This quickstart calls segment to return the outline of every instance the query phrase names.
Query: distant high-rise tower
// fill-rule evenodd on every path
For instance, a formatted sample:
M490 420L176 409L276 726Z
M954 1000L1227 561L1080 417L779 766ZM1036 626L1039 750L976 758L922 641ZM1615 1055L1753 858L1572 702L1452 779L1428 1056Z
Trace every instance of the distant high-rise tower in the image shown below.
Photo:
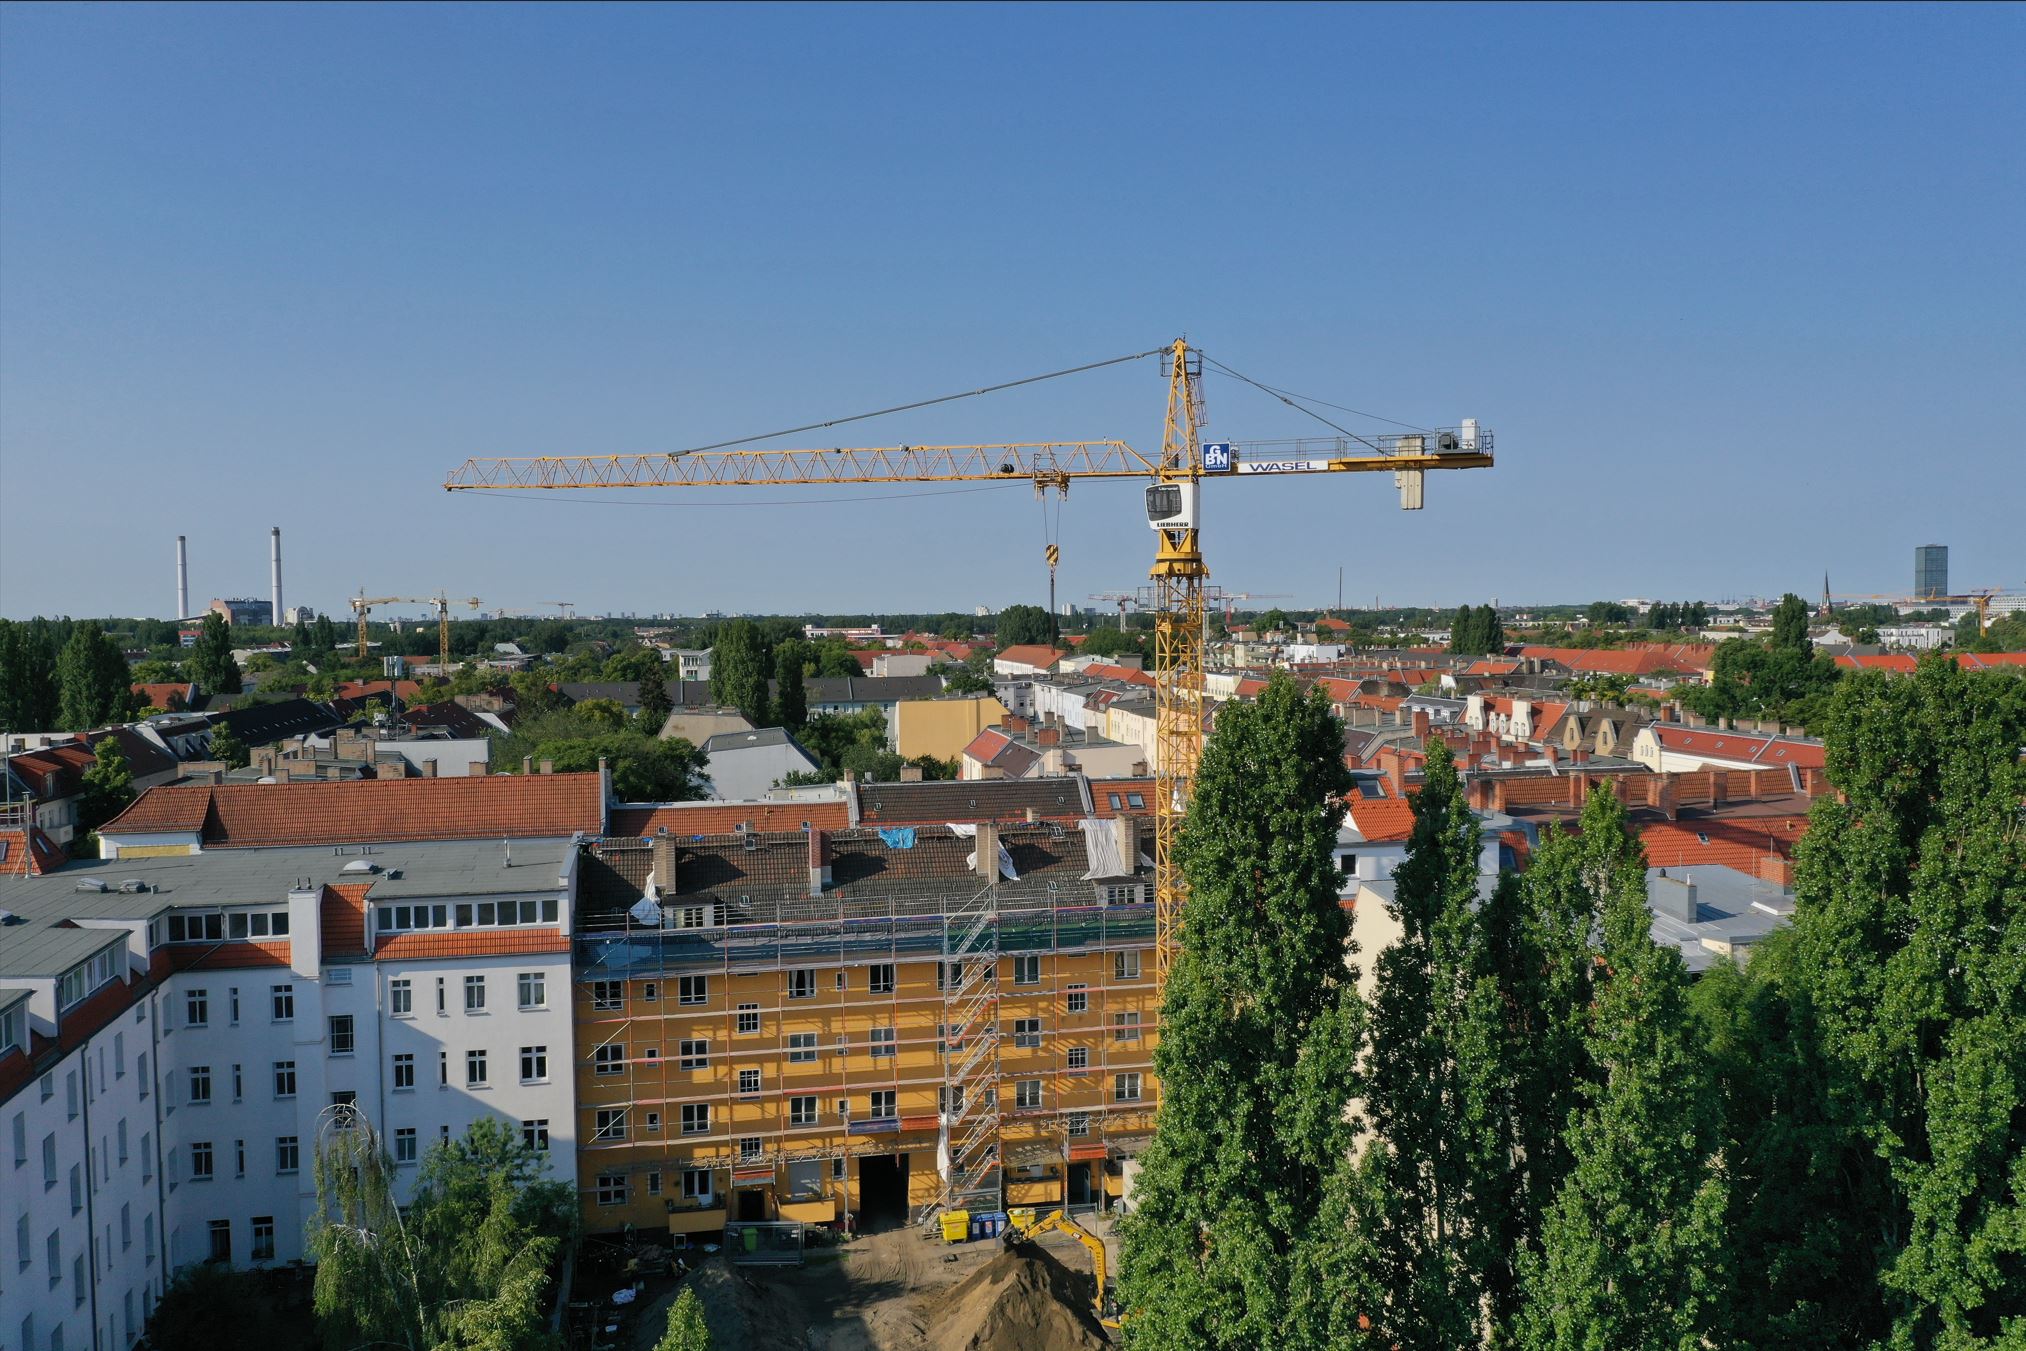
M1829 576L1825 569L1821 609L1819 613L1826 618L1833 613L1833 607L1830 586Z
M176 617L179 621L190 616L187 579L187 558L186 537L180 534L176 539Z
M1944 545L1924 545L1915 549L1914 595L1922 600L1949 595L1948 570L1948 548Z
M271 624L278 627L284 624L281 552L281 533L278 527L271 527L270 535L271 557Z

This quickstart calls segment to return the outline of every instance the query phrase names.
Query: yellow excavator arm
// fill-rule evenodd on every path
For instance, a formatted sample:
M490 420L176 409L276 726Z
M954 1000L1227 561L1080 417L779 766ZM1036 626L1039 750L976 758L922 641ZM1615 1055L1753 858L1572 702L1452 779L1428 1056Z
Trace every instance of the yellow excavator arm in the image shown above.
M1007 1242L1031 1241L1052 1230L1062 1232L1074 1238L1085 1247L1091 1256L1095 1285L1094 1312L1101 1325L1112 1328L1122 1327L1123 1318L1107 1313L1107 1258L1102 1240L1069 1218L1064 1212L1057 1209L1025 1225L1011 1225L1006 1232Z

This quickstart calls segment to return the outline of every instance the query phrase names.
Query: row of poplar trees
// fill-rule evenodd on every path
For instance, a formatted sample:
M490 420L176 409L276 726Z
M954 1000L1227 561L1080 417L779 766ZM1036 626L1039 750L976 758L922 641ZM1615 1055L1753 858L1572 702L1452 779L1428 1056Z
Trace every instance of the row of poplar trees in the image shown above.
M2026 1346L2026 857L2022 857L2026 682L1930 661L1908 679L1859 674L1838 688L1827 758L1836 793L1818 800L1797 858L1797 916L1741 969L1721 960L1699 979L1651 939L1643 853L1615 796L1594 793L1575 832L1547 831L1524 873L1482 878L1479 829L1447 751L1433 742L1407 855L1395 875L1399 937L1375 958L1365 998L1332 855L1346 792L1340 726L1320 697L1277 679L1255 704L1227 707L1205 751L1179 852L1191 889L1155 1058L1164 1098L1123 1233L1120 1293L1128 1347L1182 1351L1351 1348L1947 1348Z

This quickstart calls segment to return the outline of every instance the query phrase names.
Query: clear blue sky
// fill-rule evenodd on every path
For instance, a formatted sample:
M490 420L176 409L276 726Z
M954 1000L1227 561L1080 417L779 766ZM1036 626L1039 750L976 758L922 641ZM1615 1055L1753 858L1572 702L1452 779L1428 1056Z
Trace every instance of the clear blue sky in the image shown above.
M1346 597L1402 603L1745 595L1907 588L1916 543L1950 543L1955 584L2026 587L2026 8L2016 5L1433 7L55 7L10 4L0 20L0 613L169 613L174 535L190 535L193 595L266 594L266 527L284 527L289 601L334 609L355 589L646 611L944 609L1042 599L1042 516L1025 487L877 503L838 493L622 494L600 503L444 494L442 474L468 455L661 450L783 427L1157 346L1181 333L1248 375L1357 408L1429 425L1475 415L1498 433L1498 468L1430 478L1427 511L1405 515L1381 476L1223 484L1210 492L1205 546L1218 582L1316 604ZM1157 447L1164 389L1152 362L856 428L859 443L1106 437ZM1151 546L1132 488L1078 490L1063 513L1063 598L1139 584ZM1322 430L1228 379L1210 383L1210 434L1242 440Z

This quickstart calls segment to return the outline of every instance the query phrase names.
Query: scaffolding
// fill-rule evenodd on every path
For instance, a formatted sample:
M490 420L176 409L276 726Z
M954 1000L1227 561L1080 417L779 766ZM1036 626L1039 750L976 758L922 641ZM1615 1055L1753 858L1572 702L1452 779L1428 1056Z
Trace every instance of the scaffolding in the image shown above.
M1003 1203L1004 1180L999 1100L998 935L997 885L993 883L943 917L942 972L944 1011L940 1046L944 1071L939 1130L938 1167L943 1183L941 1195L918 1212L917 1221L925 1223L943 1210L964 1209L998 1210Z

